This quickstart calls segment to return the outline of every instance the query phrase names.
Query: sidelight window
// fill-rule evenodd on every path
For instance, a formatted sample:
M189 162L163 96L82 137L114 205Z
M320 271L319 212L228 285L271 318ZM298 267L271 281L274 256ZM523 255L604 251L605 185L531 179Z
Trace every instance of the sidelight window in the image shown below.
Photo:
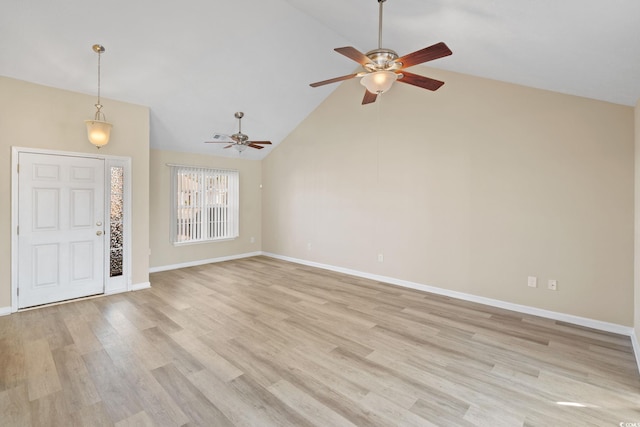
M109 247L110 277L122 276L123 272L123 248L124 240L123 236L124 228L124 168L119 166L112 166L110 169L110 202L109 229L110 243Z

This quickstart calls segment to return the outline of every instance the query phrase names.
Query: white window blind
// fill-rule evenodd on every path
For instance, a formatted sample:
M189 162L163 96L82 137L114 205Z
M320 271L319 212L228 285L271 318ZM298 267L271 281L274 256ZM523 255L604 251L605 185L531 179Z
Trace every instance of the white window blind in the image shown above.
M176 244L202 242L236 238L239 234L239 171L231 170L215 169L177 165L170 165L172 178L172 203L171 234L172 242Z

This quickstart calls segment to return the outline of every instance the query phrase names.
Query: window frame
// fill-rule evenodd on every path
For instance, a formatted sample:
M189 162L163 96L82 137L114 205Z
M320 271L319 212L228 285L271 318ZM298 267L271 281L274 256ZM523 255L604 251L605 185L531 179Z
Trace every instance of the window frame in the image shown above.
M233 240L239 237L239 170L194 166L167 164L171 167L171 197L170 240L173 245L177 246Z

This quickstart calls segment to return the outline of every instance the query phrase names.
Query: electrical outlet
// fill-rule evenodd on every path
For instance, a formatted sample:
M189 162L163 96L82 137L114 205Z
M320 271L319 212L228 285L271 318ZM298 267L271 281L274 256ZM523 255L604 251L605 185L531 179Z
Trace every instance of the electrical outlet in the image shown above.
M378 262L382 262L384 261L384 257L383 254L378 254Z
M255 243L255 237L252 236L250 239L250 243Z
M309 241L309 243L307 243L307 250L311 250L312 249L312 245Z
M548 289L551 290L556 291L557 289L557 280L551 279L549 280L548 281Z
M537 287L537 277L535 276L528 276L527 286L535 288Z

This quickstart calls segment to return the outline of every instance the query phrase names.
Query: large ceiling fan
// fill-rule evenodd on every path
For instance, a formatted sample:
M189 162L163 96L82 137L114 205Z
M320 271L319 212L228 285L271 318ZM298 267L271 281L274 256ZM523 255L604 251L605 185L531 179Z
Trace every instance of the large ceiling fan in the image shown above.
M356 77L361 77L361 83L366 89L362 104L368 104L374 102L379 94L388 91L396 80L401 82L434 91L442 86L444 82L408 72L403 69L453 54L445 43L441 42L406 55L399 57L395 51L382 47L382 29L383 3L387 0L377 0L379 4L379 27L378 48L364 54L350 46L333 49L343 55L359 63L365 69L360 72L330 79L310 84L310 86L315 87L346 80Z
M255 141L249 140L249 136L243 133L241 129L241 120L244 116L244 112L237 112L233 115L238 119L238 132L231 135L216 133L213 136L213 141L205 141L205 143L224 143L229 144L223 148L235 147L240 152L244 151L247 147L251 147L257 149L265 148L261 145L271 145L271 141Z

